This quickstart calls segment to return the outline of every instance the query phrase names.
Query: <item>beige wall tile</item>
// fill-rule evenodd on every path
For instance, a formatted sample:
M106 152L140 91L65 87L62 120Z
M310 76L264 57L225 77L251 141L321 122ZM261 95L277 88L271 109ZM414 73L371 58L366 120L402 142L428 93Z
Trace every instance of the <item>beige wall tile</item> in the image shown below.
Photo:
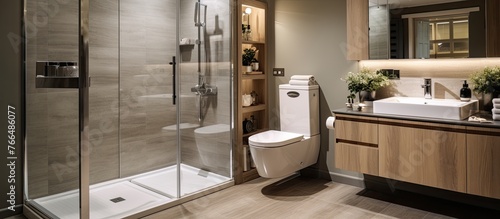
M161 128L177 123L176 106L172 105L171 98L143 98L148 95L172 94L172 68L168 64L176 51L176 2L159 0L144 2L128 0L91 1L90 18L90 74L92 78L90 93L91 183L95 183L141 173L174 164L177 158L177 148L175 132L166 132ZM74 155L78 142L78 97L76 89L45 89L35 88L35 61L76 61L78 57L77 1L38 0L27 2L27 15L41 20L48 17L48 24L39 26L28 34L27 55L27 117L29 181L30 198L44 196L77 188L78 170L73 164ZM219 87L219 97L207 97L205 125L221 123L229 124L230 100L230 35L229 5L210 0L206 3L212 8L207 15L206 35L202 34L202 42L208 41L202 49L203 74L207 76L207 82ZM197 61L197 50L192 49L192 60L180 69L182 95L181 108L181 122L198 123L199 111L198 98L189 90L198 83ZM183 138L183 162L229 176L229 167L220 169L203 165L193 137ZM193 22L194 2L183 1L182 29L193 39L198 35ZM58 9L51 14L42 13L42 7L58 3ZM221 63L205 64L216 59ZM215 32L217 14L219 29ZM224 157L229 161L229 151ZM205 49L210 52L205 56Z

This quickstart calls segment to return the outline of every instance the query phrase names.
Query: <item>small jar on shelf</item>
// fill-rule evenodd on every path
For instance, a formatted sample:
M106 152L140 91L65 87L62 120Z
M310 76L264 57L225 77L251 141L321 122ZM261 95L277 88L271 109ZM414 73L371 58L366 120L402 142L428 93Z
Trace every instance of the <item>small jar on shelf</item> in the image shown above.
M253 90L250 94L252 99L252 105L254 106L259 104L258 99L258 94L254 91Z

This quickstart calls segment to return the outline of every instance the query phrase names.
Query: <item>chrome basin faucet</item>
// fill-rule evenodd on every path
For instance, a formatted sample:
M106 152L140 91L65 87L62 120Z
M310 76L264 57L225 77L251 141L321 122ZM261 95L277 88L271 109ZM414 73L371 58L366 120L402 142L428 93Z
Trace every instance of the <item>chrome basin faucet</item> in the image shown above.
M424 98L427 99L432 99L432 83L431 78L424 78L424 84L420 86L423 88L424 88Z

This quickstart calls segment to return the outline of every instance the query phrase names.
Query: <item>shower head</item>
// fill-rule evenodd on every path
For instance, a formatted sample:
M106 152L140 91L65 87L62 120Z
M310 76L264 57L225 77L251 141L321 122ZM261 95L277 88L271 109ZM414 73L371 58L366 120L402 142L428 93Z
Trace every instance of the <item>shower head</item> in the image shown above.
M194 18L195 26L200 27L201 27L205 26L206 22L206 19L207 5L203 4L199 3L201 2L196 2L195 5L195 9ZM202 14L203 13L203 19L201 18ZM202 6L203 8L202 10L201 8ZM203 9L203 12L202 11Z

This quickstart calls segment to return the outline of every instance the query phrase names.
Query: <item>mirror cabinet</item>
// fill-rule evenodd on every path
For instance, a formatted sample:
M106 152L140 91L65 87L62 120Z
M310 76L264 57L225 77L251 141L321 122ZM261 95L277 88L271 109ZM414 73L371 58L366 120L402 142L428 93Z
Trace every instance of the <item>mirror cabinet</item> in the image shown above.
M500 2L495 0L362 0L349 0L347 6L347 57L351 60L382 59L422 59L463 58L500 57L500 36L498 32L500 25Z

